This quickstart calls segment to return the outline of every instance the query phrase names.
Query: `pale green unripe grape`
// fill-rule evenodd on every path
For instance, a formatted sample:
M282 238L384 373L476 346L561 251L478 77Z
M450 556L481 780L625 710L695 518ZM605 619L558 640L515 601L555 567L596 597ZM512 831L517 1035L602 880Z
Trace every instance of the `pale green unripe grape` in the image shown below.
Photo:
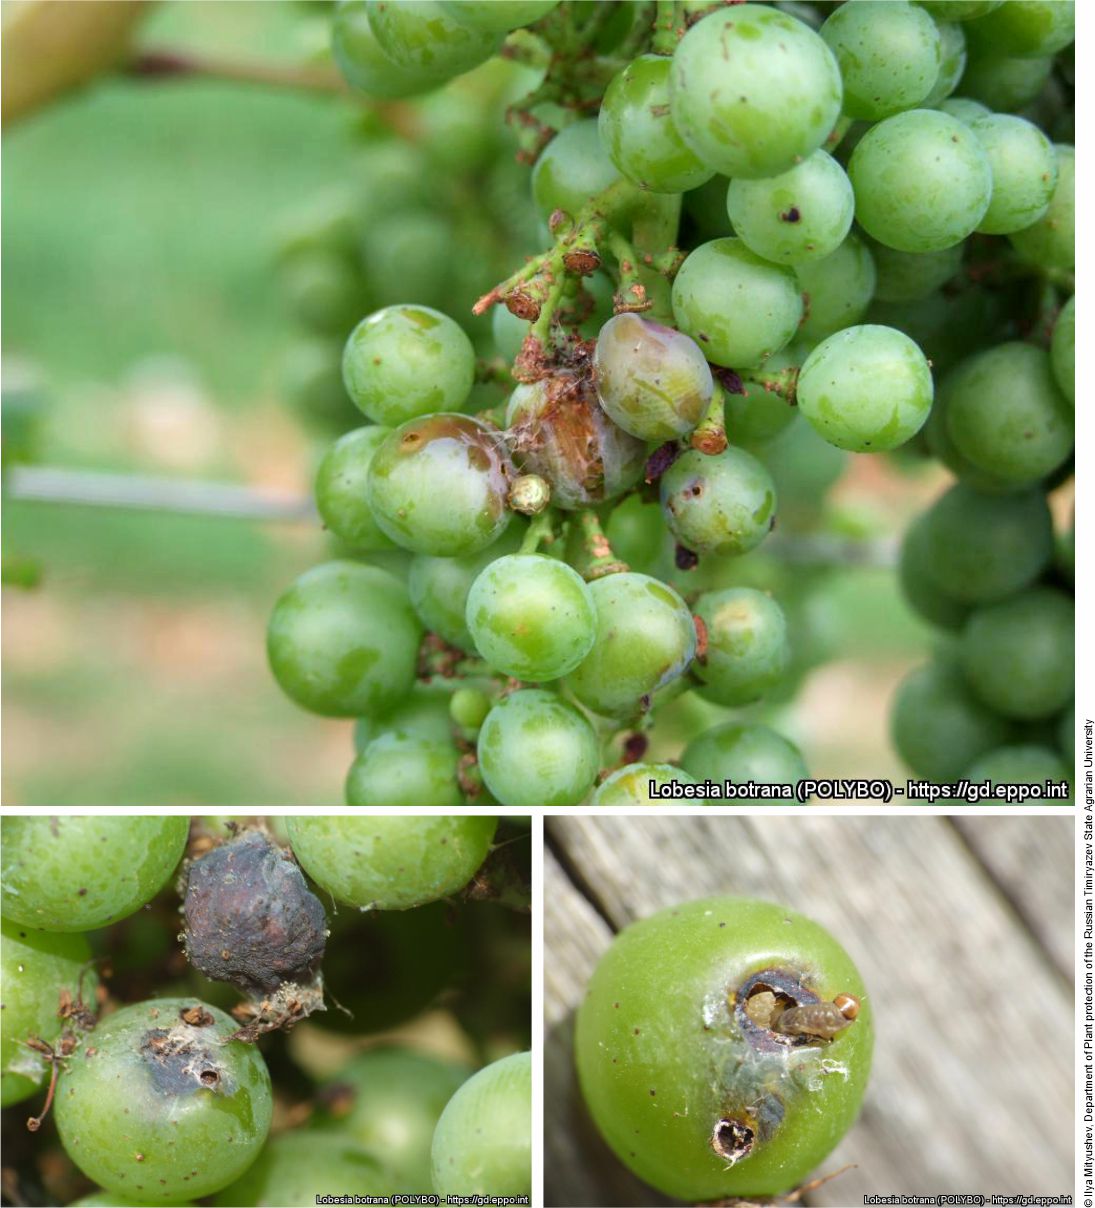
M355 751L359 755L376 738L383 734L392 733L403 736L413 736L436 742L447 742L452 736L449 708L450 692L445 688L416 682L406 697L389 710L357 719L352 737Z
M839 330L858 323L866 312L876 288L876 267L871 253L862 239L853 233L832 253L822 260L795 265L796 280L804 301L804 315L797 334L798 339L817 342Z
M655 798L651 796L650 784L665 785L675 783L693 785L699 782L679 768L669 764L629 763L610 774L597 788L590 801L590 805L612 807L647 806L701 801L703 798Z
M45 1056L25 1043L33 1037L52 1045L57 1041L65 1024L58 1014L62 993L67 993L74 1002L82 998L86 1005L93 1006L98 979L93 967L90 948L84 935L38 931L6 917L0 921L3 942L0 951L0 992L3 1004L3 1028L0 1032L0 1105L6 1107L32 1096L45 1081L49 1068Z
M560 0L440 0L440 7L457 22L472 29L490 33L504 33L536 22L553 10Z
M956 600L973 605L1001 599L1030 585L1049 564L1053 553L1052 519L1044 494L1039 490L1002 495L983 495L961 482L947 490L922 517L928 573L937 588Z
M507 363L511 363L516 359L530 330L530 323L512 314L505 305L496 305L492 311L491 324L495 348Z
M867 131L853 153L847 169L856 195L856 218L867 233L888 246L907 252L936 252L962 241L980 224L991 199L992 173L979 141L965 124L937 110L907 111L880 122Z
M755 4L745 4L710 13L688 31L674 52L670 78L671 114L680 134L702 162L719 173L732 177L760 178L783 172L824 144L840 114L842 87L838 63L820 37L804 23L775 9Z
M501 38L495 33L472 29L453 20L437 0L366 0L372 31L383 53L401 69L431 74L438 82L469 70L488 59L498 47Z
M727 195L727 211L735 232L752 252L774 262L791 265L824 258L837 250L850 230L854 208L854 196L850 181L840 164L820 148L800 163L778 175L760 180L736 179L731 181Z
M393 549L396 545L376 525L366 500L366 487L370 464L375 451L391 431L388 427L369 426L346 433L328 449L321 462L316 476L315 493L317 506L324 524L329 530L355 550L364 551Z
M372 422L392 427L414 418L436 412L458 411L465 405L475 378L475 351L466 333L452 318L426 306L398 305L381 309L362 320L348 338L343 357L343 378L351 399Z
M998 747L985 753L966 769L961 778L970 783L1016 784L1039 785L1045 788L1046 781L1057 783L1070 779L1069 770L1056 752L1050 748L1033 744L1016 744ZM1067 798L1029 798L1026 804L1063 805L1074 803L1071 793ZM977 804L992 804L998 799L986 798Z
M167 882L184 854L189 827L186 817L104 817L74 816L5 817L0 825L3 843L0 852L0 904L5 919L43 930L66 932L88 931L124 919L149 901Z
M904 0L850 0L835 10L821 27L820 34L834 54L840 67L844 88L843 111L850 116L874 121L921 104L929 95L938 78L942 57L939 29L925 10Z
M386 733L374 738L357 757L349 770L345 785L346 804L352 806L456 807L464 804L464 795L457 781L459 755L451 739L441 742L413 735Z
M1059 590L1037 587L973 612L964 626L958 649L962 667L972 691L984 704L1007 717L1025 720L1047 719L1059 712L1072 698L1074 673L1074 601Z
M791 654L783 611L772 597L753 588L738 587L702 594L695 604L695 612L704 623L707 637L706 657L695 665L694 674L703 684L698 693L706 699L725 706L746 705L758 699L782 680L789 666Z
M389 100L418 95L436 86L440 82L434 74L420 69L397 66L382 50L372 30L366 0L341 0L335 10L332 25L332 50L335 61L344 79L354 88L373 98Z
M595 610L589 588L578 573L564 562L538 554L514 554L490 562L475 581L469 593L466 610L467 625L479 653L495 671L529 682L545 682L560 678L576 668L591 650L596 633Z
M1039 94L1051 75L1054 61L1051 57L1039 58L1023 58L971 52L960 85L963 94L983 103L992 111L1014 111L1032 102Z
M955 22L943 20L937 22L940 41L940 67L934 86L921 103L922 108L930 108L941 107L941 103L953 93L958 86L966 68L967 58L966 36L961 25Z
M1006 234L1026 229L1046 213L1057 184L1058 167L1054 149L1048 138L1034 124L1014 115L997 114L974 120L969 126L979 140L987 156L993 176L992 200L977 229L985 234Z
M549 142L537 160L532 172L531 183L533 198L545 222L557 208L574 217L589 200L622 178L601 140L596 119L586 119L567 126Z
M949 433L947 418L952 383L960 385L964 376L958 372L962 364L947 371L940 384L930 415L923 431L924 442L931 456L951 470L953 474L963 482L984 494L1006 494L1024 489L1024 484L1011 482L987 472L975 465L959 451Z
M637 57L613 79L604 95L598 121L600 139L616 167L638 188L661 193L677 193L699 187L714 175L714 171L701 162L680 136L671 118L669 83L671 60L663 55L648 54Z
M341 903L364 910L407 910L448 896L463 888L480 868L490 849L497 825L497 818L479 815L447 816L330 816L310 815L287 817L286 826L295 857L309 877Z
M1057 144L1054 148L1058 167L1057 183L1047 210L1043 216L1026 229L1012 233L1009 237L1011 244L1024 259L1042 268L1070 270L1075 266L1075 150L1073 146Z
M298 1129L277 1135L269 1141L255 1161L244 1174L214 1197L213 1204L233 1208L253 1208L273 1204L314 1204L319 1196L337 1197L347 1195L385 1197L397 1190L394 1177L380 1157L342 1136L309 1129Z
M660 442L684 435L696 427L708 407L715 388L710 368L699 346L687 335L632 313L622 313L609 320L600 331L594 352L594 365L598 398L607 415L623 430L643 440Z
M274 675L285 694L305 709L327 716L355 717L383 712L398 703L412 687L421 632L402 583L386 572L357 562L335 561L312 568L296 580L277 601L267 628L267 657Z
M1073 0L1009 0L969 26L971 38L1001 54L1028 57L1052 56L1071 44L1075 35L1075 5Z
M689 743L681 758L682 768L700 781L767 784L794 784L808 776L807 768L799 750L780 734L764 725L728 723L708 730Z
M491 795L504 805L521 807L575 805L582 801L594 783L600 760L599 744L593 728L577 709L550 691L525 688L502 699L491 710L480 729L477 747L479 767Z
M53 1112L64 1149L82 1171L108 1191L149 1204L175 1204L188 1195L196 1199L216 1192L234 1180L255 1160L266 1139L272 1115L271 1082L264 1060L256 1047L230 1038L239 1026L227 1013L191 998L160 998L121 1009L105 1017L81 1040L68 1062ZM182 1013L199 1021L186 1023Z
M933 386L930 368L920 348L907 336L893 328L863 324L837 333L822 342L807 359L798 378L797 395L800 412L823 438L840 448L857 452L878 452L892 450L909 440L925 424L932 404Z
M1019 486L1036 483L1064 463L1073 447L1073 417L1054 380L1048 354L1037 346L1018 342L1000 344L961 363L945 379L946 403L944 418L947 434L959 453L976 468L1003 482Z
M937 585L931 571L932 553L928 541L926 514L921 514L907 528L899 553L898 578L905 600L922 619L939 628L956 632L962 627L970 609L955 598L943 587Z
M815 517L821 502L847 468L848 454L822 438L802 416L796 416L795 420L782 432L755 451L772 476L783 516Z
M525 528L524 523L514 523L488 549L463 557L439 557L417 554L411 561L407 587L412 606L425 627L449 643L469 653L475 652L475 644L466 622L466 603L472 585L483 569L498 557L517 552Z
M1000 6L1004 0L919 0L920 5L935 17L941 20L962 22L978 18Z
M964 245L960 243L940 251L925 253L912 253L899 251L872 241L871 250L877 272L875 298L882 301L897 302L917 301L926 297L955 276L961 267Z
M724 401L724 422L730 443L751 448L762 445L780 434L796 419L797 411L784 395L764 388L758 381L743 381L743 393L726 393ZM762 376L783 369L801 366L812 349L812 344L797 340L768 359L758 371Z
M578 701L594 712L611 717L630 717L647 708L654 693L684 674L694 657L696 642L694 622L685 601L670 586L648 575L626 572L607 575L589 585L597 612L598 635L590 654L566 680L566 685Z
M492 697L484 690L472 687L462 687L453 692L450 699L450 718L461 730L477 732L492 707Z
M688 549L698 553L719 556L740 556L757 547L771 531L776 517L776 489L768 470L755 456L743 449L728 446L722 453L711 455L692 449L685 451L660 478L660 496L668 527L676 539Z
M973 98L958 96L950 96L939 103L937 107L943 112L967 124L978 118L991 115L992 111L988 106Z
M791 342L803 316L803 300L792 270L767 262L750 251L740 239L729 237L704 243L689 254L676 276L672 289L672 307L677 326L697 342L709 362L741 370L756 366Z
M1054 378L1062 393L1071 404L1075 404L1075 299L1073 295L1064 305L1059 313L1053 329L1050 350L1051 366Z
M433 1190L442 1197L451 1195L505 1197L531 1195L531 1053L512 1054L481 1069L457 1090L439 1118L432 1145Z
M933 662L914 669L900 682L895 695L890 722L891 735L898 754L917 776L943 783L955 782L975 759L1007 741L1011 731L1010 723L977 700L966 685L960 670L950 662Z

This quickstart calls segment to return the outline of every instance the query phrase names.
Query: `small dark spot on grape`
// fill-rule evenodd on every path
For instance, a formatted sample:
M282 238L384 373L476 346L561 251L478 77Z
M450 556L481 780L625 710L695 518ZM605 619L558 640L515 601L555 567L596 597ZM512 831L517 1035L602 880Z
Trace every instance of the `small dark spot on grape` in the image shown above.
M801 213L797 206L791 206L788 210L781 213L780 218L782 221L794 224L801 220Z
M650 1089L648 1094L652 1097L656 1096L656 1090L654 1089Z
M640 1034L640 1029L636 1027L633 1031L633 1034L637 1036L638 1035Z
M199 1079L204 1086L214 1086L219 1083L220 1077L217 1071L211 1069L207 1069L200 1072Z
M143 1162L145 1159L145 1155L139 1152L134 1155L137 1162Z
M620 1005L620 1003L615 1001L613 1005L615 1009L619 1009Z
M725 922L721 922L717 925L721 928L725 928L726 924Z
M88 891L86 887L82 887L77 890L78 896L82 897L87 895Z

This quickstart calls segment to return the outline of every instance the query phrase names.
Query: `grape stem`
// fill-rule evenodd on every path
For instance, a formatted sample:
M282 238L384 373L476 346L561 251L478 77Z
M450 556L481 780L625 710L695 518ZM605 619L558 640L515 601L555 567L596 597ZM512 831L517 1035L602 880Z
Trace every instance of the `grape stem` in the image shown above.
M675 0L657 0L653 39L651 43L651 53L663 55L672 55L678 42L685 32L683 5Z
M742 375L742 382L754 385L767 392L781 397L791 405L796 405L797 385L801 367L793 366L765 374L761 373Z
M555 523L556 517L554 509L549 508L531 521L519 547L518 555L527 555L536 553L541 545L552 545L556 540Z
M721 391L716 389L704 415L692 433L690 440L693 448L707 455L716 455L721 453L727 448L728 442L724 421L724 409Z
M586 509L577 513L577 548L574 558L568 559L588 582L615 573L627 572L630 568L613 551L596 512Z

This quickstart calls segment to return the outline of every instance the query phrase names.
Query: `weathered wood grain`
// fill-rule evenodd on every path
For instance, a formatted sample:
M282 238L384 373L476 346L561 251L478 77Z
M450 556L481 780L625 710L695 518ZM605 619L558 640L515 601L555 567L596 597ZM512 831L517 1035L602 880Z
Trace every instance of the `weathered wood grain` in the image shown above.
M858 962L874 1000L877 1031L875 1066L863 1115L824 1169L855 1163L855 1169L810 1195L818 1205L856 1204L867 1193L1020 1192L1054 1194L1073 1186L1072 997L1068 977L1071 937L1072 819L1024 816L965 818L960 830L943 817L689 816L549 818L548 837L560 860L549 860L545 913L548 1054L546 1199L554 1206L666 1203L621 1181L618 1163L588 1139L591 1128L572 1092L568 1025L598 952L610 942L610 932L667 905L708 894L729 893L770 898L802 911L832 930ZM1029 912L1020 916L1010 902L1033 874L1040 882Z

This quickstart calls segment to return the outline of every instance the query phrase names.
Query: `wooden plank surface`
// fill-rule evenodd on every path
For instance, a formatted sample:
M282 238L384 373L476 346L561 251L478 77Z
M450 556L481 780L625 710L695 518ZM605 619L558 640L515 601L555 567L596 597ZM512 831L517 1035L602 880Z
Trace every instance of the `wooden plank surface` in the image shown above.
M599 954L626 923L683 900L722 892L767 898L800 910L829 928L856 960L873 997L878 1039L870 1088L861 1118L818 1174L855 1162L857 1167L806 1197L815 1205L861 1204L863 1194L959 1192L1057 1194L1073 1188L1072 817L966 817L959 825L935 816L754 816L580 816L548 818L545 892L546 1128L546 1204L558 1207L671 1204L630 1177L597 1138L572 1081L571 1020Z

